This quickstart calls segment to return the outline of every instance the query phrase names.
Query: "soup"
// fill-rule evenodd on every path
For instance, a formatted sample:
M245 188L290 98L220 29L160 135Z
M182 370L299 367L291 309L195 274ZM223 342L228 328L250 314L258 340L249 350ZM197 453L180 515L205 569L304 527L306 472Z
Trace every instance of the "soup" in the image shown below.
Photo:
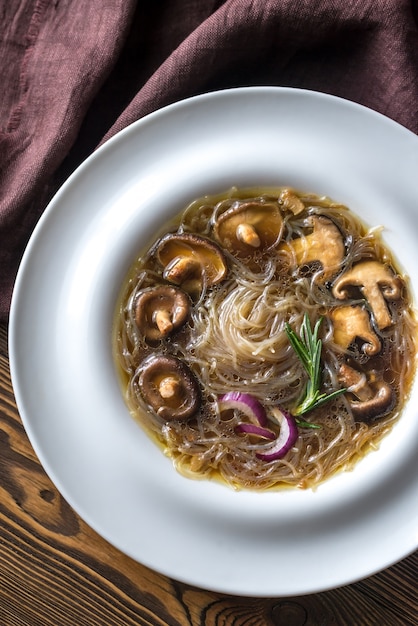
M291 487L312 488L338 471L350 469L388 433L397 419L408 396L415 370L417 324L407 278L400 272L393 255L381 239L381 228L368 228L349 208L325 198L283 187L271 189L231 189L226 193L197 199L184 209L133 263L122 290L114 325L114 351L126 403L135 419L157 441L179 472L188 477L220 479L235 488L260 489Z

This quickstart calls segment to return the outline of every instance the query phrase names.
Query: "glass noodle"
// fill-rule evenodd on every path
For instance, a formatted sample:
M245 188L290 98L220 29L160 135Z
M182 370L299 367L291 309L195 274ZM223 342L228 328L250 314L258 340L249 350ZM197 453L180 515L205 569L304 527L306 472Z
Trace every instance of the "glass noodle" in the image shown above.
M399 416L407 398L415 371L416 353L416 320L406 277L401 275L391 251L383 244L379 228L367 228L351 210L327 198L291 191L303 205L296 212L286 207L287 188L232 189L224 194L197 199L178 215L133 264L122 290L114 325L114 351L125 399L131 413L172 460L177 470L187 477L220 479L235 488L263 489L283 487L312 487L339 471L349 469L370 450L376 449L382 437L388 433ZM224 279L215 285L202 284L202 289L191 297L192 303L187 321L180 329L157 342L147 342L136 320L136 305L140 292L166 283L156 251L162 236L167 233L192 233L212 239L219 245L213 231L219 217L236 204L255 200L262 203L277 203L283 219L277 243L261 253L255 252L250 260L223 248L228 270ZM271 430L279 430L271 410L278 406L292 412L303 394L307 381L301 362L290 345L285 329L287 323L298 332L306 312L313 324L321 318L320 334L322 345L321 373L323 390L341 389L340 366L348 359L359 368L390 384L396 401L388 413L375 419L358 420L352 412L349 393L344 393L303 417L312 427L299 427L297 441L283 458L267 462L257 458L257 452L271 444L235 430L244 417L239 410L220 411L218 400L225 393L235 391L253 395L265 407ZM331 313L339 305L332 289L334 278L364 260L375 260L392 268L402 281L402 297L387 303L393 323L383 329L375 330L381 344L379 353L371 356L362 351L358 338L348 346L337 345ZM187 420L163 420L146 402L139 381L142 365L148 356L155 353L175 356L186 364L198 382L202 397L199 411ZM324 216L338 227L344 240L344 256L339 265L326 280L321 278L322 266L316 262L297 265L291 248L286 243L307 238L312 229L309 220L312 216ZM359 289L350 291L350 305L364 305L364 297Z

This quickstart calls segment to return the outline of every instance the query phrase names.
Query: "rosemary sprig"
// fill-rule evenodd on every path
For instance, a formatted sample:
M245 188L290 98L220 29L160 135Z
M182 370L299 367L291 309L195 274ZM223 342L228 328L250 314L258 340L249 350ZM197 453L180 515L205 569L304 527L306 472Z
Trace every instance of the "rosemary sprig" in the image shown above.
M329 394L320 392L321 384L321 363L322 341L318 337L318 333L322 318L317 321L313 331L311 327L309 317L305 314L300 330L300 338L287 322L285 328L290 343L293 349L300 360L308 376L306 388L302 400L293 412L295 416L300 416L320 406L345 392L345 388L339 389Z
M312 422L308 422L304 420L300 419L300 417L294 416L296 424L301 428L316 429L321 429L321 426Z

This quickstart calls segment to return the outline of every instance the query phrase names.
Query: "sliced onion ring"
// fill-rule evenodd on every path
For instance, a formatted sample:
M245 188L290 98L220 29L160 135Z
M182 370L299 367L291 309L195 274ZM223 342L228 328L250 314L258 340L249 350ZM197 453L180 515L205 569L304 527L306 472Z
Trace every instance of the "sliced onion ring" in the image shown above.
M276 439L276 434L272 431L266 428L250 423L241 423L236 426L235 431L239 433L245 433L263 438L264 439L268 439L272 440Z
M273 411L274 416L280 425L280 433L273 445L266 446L266 452L257 452L256 457L267 462L283 458L286 454L293 446L297 439L298 435L298 429L294 417L289 412L276 408Z
M230 409L237 409L247 416L251 423L261 426L266 426L268 422L266 412L264 408L258 400L253 396L249 394L241 392L237 392L229 392L222 396L218 400L218 404L220 412Z

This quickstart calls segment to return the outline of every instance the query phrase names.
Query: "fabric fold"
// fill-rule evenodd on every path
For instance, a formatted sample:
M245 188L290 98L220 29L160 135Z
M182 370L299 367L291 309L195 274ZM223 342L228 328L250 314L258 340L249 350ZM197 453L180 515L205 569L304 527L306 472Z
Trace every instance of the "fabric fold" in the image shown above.
M2 317L6 316L9 308L12 288L18 265L28 238L55 188L51 179L75 142L86 110L110 72L117 59L132 17L133 3L119 0L104 3L98 0L86 3L81 0L46 0L11 2L1 0L0 11L4 18L1 26L0 59L1 83L0 110L0 310Z
M163 0L157 4L149 0L90 0L21 0L17 3L0 0L0 12L5 17L0 27L0 67L2 87L0 100L0 315L7 318L13 284L24 248L36 223L51 196L78 164L96 148L129 124L157 109L184 98L210 91L238 86L273 85L313 89L352 100L386 115L418 134L418 55L417 0L284 0L187 0Z

